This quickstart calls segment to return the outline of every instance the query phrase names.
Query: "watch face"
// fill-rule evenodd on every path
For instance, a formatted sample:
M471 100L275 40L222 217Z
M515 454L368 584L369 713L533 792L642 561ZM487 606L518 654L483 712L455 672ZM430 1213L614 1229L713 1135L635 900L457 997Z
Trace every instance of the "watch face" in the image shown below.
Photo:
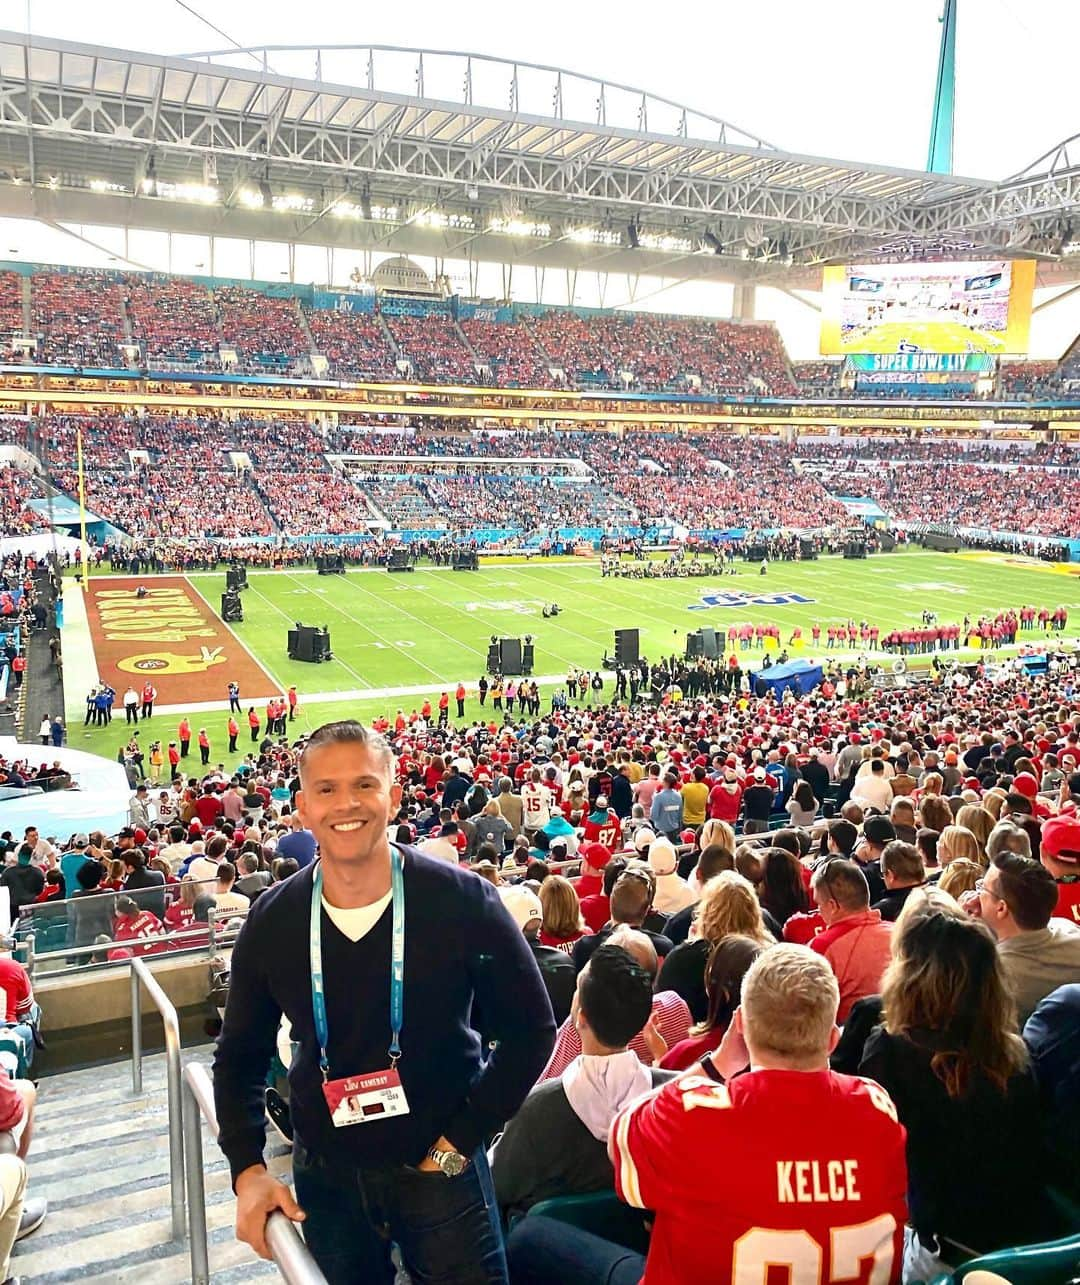
M464 1170L467 1164L467 1159L462 1155L456 1152L441 1152L438 1158L438 1163L443 1173L449 1177L459 1176Z

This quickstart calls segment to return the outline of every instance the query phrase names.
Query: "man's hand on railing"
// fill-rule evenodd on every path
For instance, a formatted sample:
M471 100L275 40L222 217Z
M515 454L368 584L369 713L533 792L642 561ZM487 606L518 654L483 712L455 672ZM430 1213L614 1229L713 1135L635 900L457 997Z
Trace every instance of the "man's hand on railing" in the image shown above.
M235 1186L237 1200L236 1231L237 1238L251 1247L259 1257L269 1260L271 1256L265 1237L267 1219L274 1210L279 1209L294 1222L302 1222L306 1215L296 1202L290 1188L271 1176L263 1165L254 1165L243 1171L237 1178Z

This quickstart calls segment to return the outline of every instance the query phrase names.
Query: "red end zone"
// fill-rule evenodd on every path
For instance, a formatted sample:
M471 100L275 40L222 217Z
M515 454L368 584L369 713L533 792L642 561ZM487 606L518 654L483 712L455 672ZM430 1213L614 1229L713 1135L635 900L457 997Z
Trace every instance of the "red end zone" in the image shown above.
M148 678L156 685L160 705L177 705L226 700L229 681L238 682L243 702L278 694L278 687L182 576L160 576L143 580L132 577L111 577L92 580L86 589L86 610L100 678L116 690L119 705L123 692L130 684L139 689ZM135 591L145 585L147 596L140 598Z

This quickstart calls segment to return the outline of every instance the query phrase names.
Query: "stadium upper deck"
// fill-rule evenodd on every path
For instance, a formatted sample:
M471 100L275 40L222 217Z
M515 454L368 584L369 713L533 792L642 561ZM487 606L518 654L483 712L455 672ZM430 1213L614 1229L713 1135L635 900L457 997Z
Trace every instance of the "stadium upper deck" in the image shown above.
M776 328L768 324L585 309L564 309L430 297L388 295L141 274L12 265L0 272L0 337L6 349L8 386L20 382L12 365L45 376L63 371L102 378L108 374L155 379L213 375L264 382L287 379L319 384L366 383L484 389L662 395L681 401L779 399L848 401L901 394L922 399L1067 402L1080 399L1080 345L1074 344L1060 363L1003 363L994 382L947 378L870 388L833 362L791 363Z

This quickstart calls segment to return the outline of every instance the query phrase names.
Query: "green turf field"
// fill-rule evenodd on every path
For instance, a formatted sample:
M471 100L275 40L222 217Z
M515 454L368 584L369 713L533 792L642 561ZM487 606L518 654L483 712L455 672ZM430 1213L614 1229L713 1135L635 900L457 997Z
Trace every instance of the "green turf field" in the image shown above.
M953 353L976 352L1001 353L1005 347L1005 337L975 329L962 323L942 320L929 322L887 322L860 327L845 338L842 344L843 351L850 352L889 354L904 351L901 344L916 344L919 351Z
M570 664L595 669L605 651L614 651L613 629L640 628L642 655L651 658L684 650L686 633L704 625L726 629L731 623L776 621L786 642L794 625L803 626L810 656L809 626L865 618L883 629L918 624L923 609L936 610L942 623L1025 604L1070 608L1069 638L1080 634L1080 579L1074 570L991 554L946 555L917 551L874 556L863 562L830 557L809 563L775 563L762 578L756 565L740 564L736 576L641 581L601 577L596 561L483 564L478 574L422 568L406 575L352 570L344 577L319 577L313 571L249 572L249 588L243 593L245 620L232 629L283 689L295 682L302 697L298 731L344 715L369 719L412 709L463 679L470 691L466 715L477 716L475 685L484 668L490 635L534 636L544 707ZM285 632L293 621L330 626L335 659L320 666L288 661L285 652ZM125 736L122 717L105 729L84 729L74 716L80 693L69 693L69 744L113 757ZM711 594L797 594L810 601L777 605L706 606L702 597ZM212 742L212 762L225 761L227 710L223 708L194 712L193 727L206 726ZM214 604L224 586L224 573L194 575L191 581ZM158 714L151 725L157 737L174 736L178 715ZM541 606L556 600L563 610L557 619L542 619ZM251 748L244 725L239 747Z

